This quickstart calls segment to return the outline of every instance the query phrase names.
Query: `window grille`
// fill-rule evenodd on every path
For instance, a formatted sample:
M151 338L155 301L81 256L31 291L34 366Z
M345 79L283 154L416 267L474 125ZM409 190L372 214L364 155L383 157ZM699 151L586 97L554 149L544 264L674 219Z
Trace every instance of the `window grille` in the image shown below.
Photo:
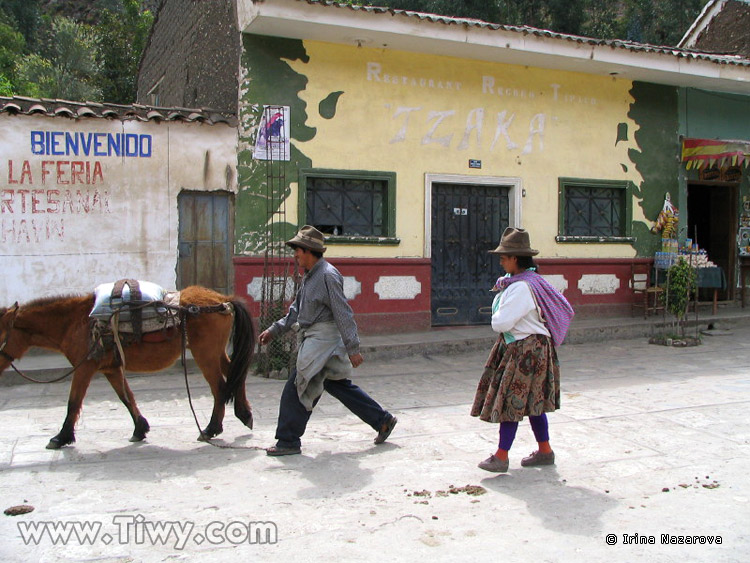
M313 225L326 235L326 241L331 243L356 244L399 244L399 239L395 237L396 191L396 174L392 172L313 169L302 169L299 176L300 194L299 211L300 223Z
M560 205L558 242L594 241L605 242L623 242L631 236L631 186L629 182L606 180L584 180L561 178L559 182Z
M347 236L387 236L385 214L387 194L387 182L383 180L348 178L323 178L309 177L307 185L307 222L327 234Z

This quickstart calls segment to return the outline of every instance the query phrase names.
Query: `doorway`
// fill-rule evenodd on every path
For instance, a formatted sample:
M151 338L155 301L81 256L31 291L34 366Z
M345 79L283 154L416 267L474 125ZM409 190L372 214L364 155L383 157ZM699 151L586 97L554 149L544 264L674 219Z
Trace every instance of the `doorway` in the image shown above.
M220 191L214 192L204 192L182 191L178 197L179 228L178 243L179 254L177 269L177 288L182 289L191 285L199 285L207 287L226 295L233 294L233 279L231 273L231 254L232 250L230 235L232 231L232 194Z
M491 304L493 296L489 291L496 279L499 269L496 258L487 252L496 247L505 228L511 224L511 185L479 185L445 181L431 183L431 314L433 326L489 324L491 317Z
M738 219L737 201L738 197L738 185L733 183L713 182L694 182L687 185L687 219L688 231L686 236L696 242L701 249L706 250L709 259L723 269L726 276L727 286L725 290L720 290L718 296L720 300L734 300L734 289ZM706 294L700 296L701 300L709 300L708 290L702 289Z

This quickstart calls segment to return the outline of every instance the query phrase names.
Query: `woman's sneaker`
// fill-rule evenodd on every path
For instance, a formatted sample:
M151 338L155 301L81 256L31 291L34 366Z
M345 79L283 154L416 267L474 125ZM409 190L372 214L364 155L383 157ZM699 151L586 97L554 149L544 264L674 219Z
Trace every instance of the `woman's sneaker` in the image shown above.
M504 473L508 471L509 465L509 460L501 460L494 455L491 455L490 457L483 461L478 464L478 467L486 471L497 473Z
M554 465L555 461L555 456L553 451L547 453L543 453L536 451L530 455L522 459L521 464L524 467L537 466L550 465Z

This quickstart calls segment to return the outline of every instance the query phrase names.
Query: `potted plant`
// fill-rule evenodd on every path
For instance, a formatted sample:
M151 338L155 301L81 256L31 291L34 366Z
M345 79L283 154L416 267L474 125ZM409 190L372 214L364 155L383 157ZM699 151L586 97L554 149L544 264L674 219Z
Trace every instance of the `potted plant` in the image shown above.
M695 269L684 257L680 257L667 271L665 291L662 295L663 302L667 311L673 315L671 334L667 335L663 343L669 345L679 342L679 345L696 345L700 343L699 338L688 338L685 333L685 320L692 293L697 290L697 277Z

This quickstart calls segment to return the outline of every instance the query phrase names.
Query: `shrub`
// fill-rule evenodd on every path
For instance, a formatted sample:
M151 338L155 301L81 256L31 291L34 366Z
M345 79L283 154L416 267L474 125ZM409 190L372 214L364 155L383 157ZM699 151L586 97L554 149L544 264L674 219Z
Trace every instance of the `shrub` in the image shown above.
M677 323L680 327L681 332L684 337L684 325L683 320L686 315L692 292L696 290L697 276L694 268L681 256L675 264L670 267L667 273L666 291L661 295L666 309L675 317Z

